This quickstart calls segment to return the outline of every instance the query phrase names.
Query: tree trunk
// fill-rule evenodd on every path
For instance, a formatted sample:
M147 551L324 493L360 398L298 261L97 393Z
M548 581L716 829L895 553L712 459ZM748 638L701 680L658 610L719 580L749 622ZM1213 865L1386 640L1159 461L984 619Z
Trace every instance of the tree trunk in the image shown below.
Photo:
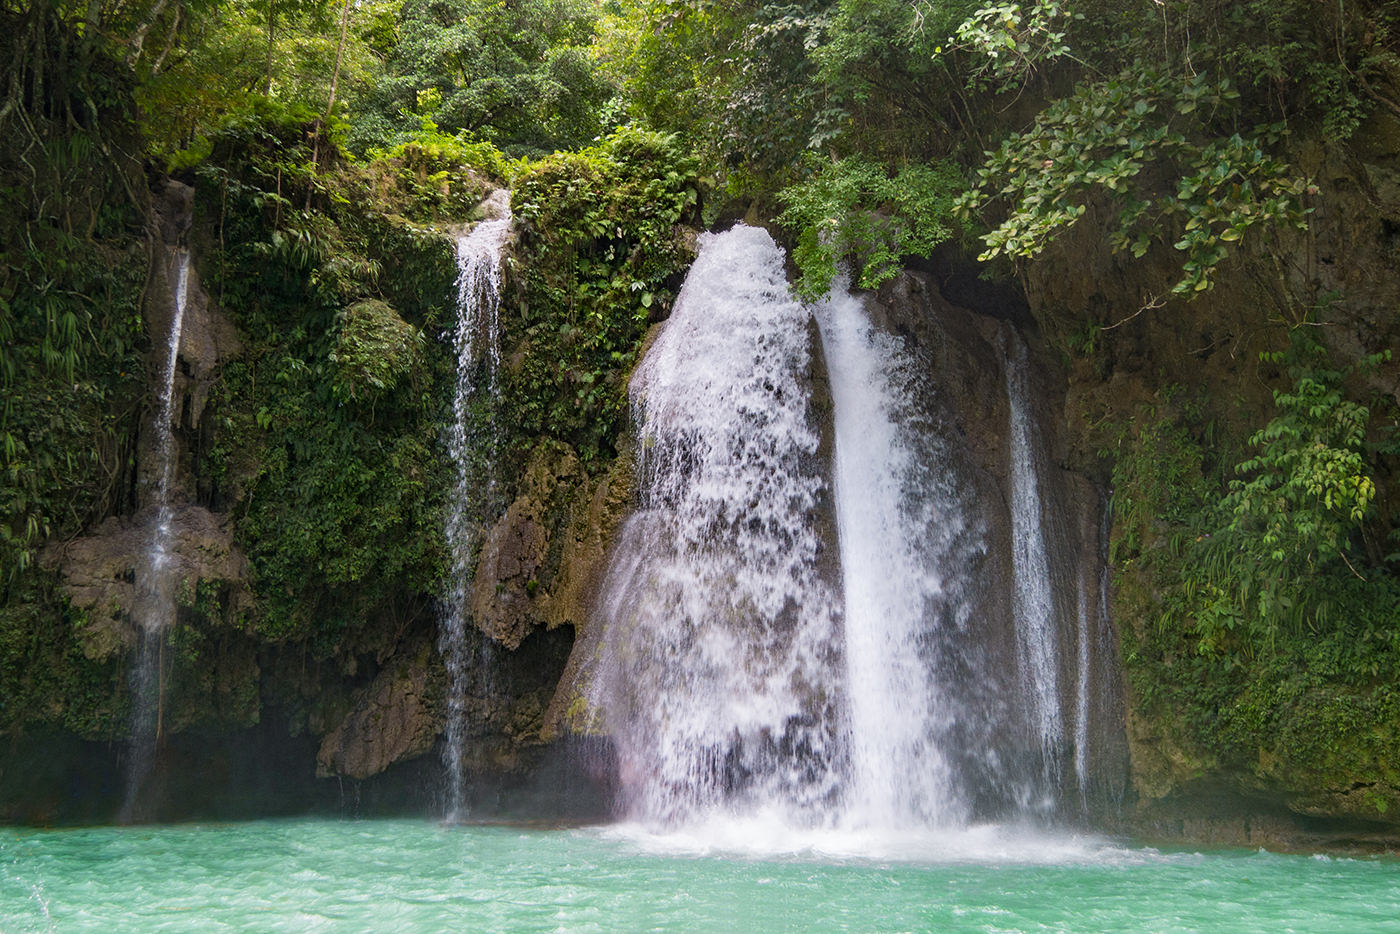
M344 47L347 38L349 21L351 12L351 0L345 0L343 7L341 29L334 64L327 109L325 119L329 119L334 107L337 92L339 71L341 67Z
M264 90L264 95L270 97L272 88L275 42L274 38L275 32L275 0L268 0L267 41L266 70Z
M146 17L138 24L129 41L129 50L126 63L129 68L134 68L142 52L146 35L164 10L167 0L156 0Z
M314 170L319 164L319 146L322 129L332 114L337 93L339 72L341 67L344 47L346 41L351 10L351 0L344 0L340 34L334 63L327 107L324 116L317 124L314 135L312 164ZM308 202L311 192L308 188Z

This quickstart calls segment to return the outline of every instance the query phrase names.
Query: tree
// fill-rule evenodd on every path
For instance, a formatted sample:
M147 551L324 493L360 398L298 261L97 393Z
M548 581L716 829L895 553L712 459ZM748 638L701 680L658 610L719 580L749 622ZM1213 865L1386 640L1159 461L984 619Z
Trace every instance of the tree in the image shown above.
M558 148L577 147L593 139L603 130L600 111L613 90L590 68L586 50L593 36L595 12L587 0L527 0L515 4L492 0L407 0L399 12L396 37L387 53L382 80L358 97L355 107L364 114L352 136L352 147L361 150L405 140L427 120L443 131L489 142L514 155L540 155Z

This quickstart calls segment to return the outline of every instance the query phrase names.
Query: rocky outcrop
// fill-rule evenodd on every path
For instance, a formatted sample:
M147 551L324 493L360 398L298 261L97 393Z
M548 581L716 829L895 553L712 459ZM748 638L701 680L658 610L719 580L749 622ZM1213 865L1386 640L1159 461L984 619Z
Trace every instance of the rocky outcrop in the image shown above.
M1041 506L1040 533L1044 536L1056 632L1055 647L1064 747L1056 752L1065 789L1080 783L1081 801L1101 811L1121 799L1126 781L1128 749L1123 727L1122 685L1116 635L1104 604L1104 498L1089 477L1069 467L1065 439L1058 422L1065 390L1064 376L1016 310L997 299L978 304L975 290L965 296L977 307L965 307L945 299L937 276L906 270L866 301L873 324L902 338L921 364L920 378L909 387L914 401L946 448L940 458L955 475L953 482L977 527L965 533L981 540L967 551L977 557L957 574L968 585L977 620L941 636L944 671L969 674L961 688L970 709L969 725L953 757L967 756L964 768L976 771L981 749L1000 748L1008 764L1021 757L1027 764L1039 756L1036 739L1012 736L996 722L1023 699L1027 677L1018 653L1013 592L1015 537L1012 518L1011 417L1007 372L1018 367L1026 384L1027 417L1035 429L1034 472Z
M322 741L317 757L317 775L323 777L338 775L364 780L380 773L393 763L414 758L430 751L441 727L440 684L434 684L431 675L431 648L425 641L413 651L394 657L361 695L353 710Z
M46 560L61 570L64 589L72 605L87 615L78 637L87 658L100 661L131 650L136 643L136 627L149 617L157 597L172 595L177 605L193 607L202 585L216 584L222 592L217 609L232 620L251 608L247 561L234 542L230 520L191 503L195 498L188 454L179 443L162 452L158 432L144 427L137 439L137 492L142 508L133 515L108 518L88 536L51 548ZM171 408L174 434L196 429L220 366L240 349L234 325L215 309L201 287L195 263L189 263ZM142 314L152 348L147 358L151 374L160 374L166 365L178 285L179 249L189 236L194 190L172 179L155 195L154 204L162 248L153 251ZM171 511L169 538L163 545L169 556L157 581L149 571L149 555L156 539L161 507L155 500L166 457L173 458L172 481L166 495Z
M595 479L589 478L571 449L558 443L545 443L536 448L520 484L518 496L487 534L481 550L471 592L471 613L477 627L508 649L515 650L536 627L585 626L588 601L606 551L630 496L630 457L624 454L606 473Z
M1205 456L1242 458L1249 437L1274 415L1272 392L1287 385L1288 375L1259 356L1288 346L1290 330L1304 321L1340 367L1400 344L1400 119L1379 108L1345 144L1313 139L1291 153L1295 164L1314 184L1307 230L1251 234L1219 268L1214 288L1188 301L1163 295L1179 273L1182 255L1162 243L1140 258L1110 251L1091 212L1024 272L1032 312L1053 342L1068 349L1068 391L1052 420L1064 428L1066 464L1097 473L1113 458L1099 453L1114 443L1103 426L1128 426L1128 436L1160 418L1177 424L1189 405L1197 422L1211 426ZM1178 673L1173 647L1161 657L1138 651L1133 687L1125 692L1131 764L1130 826L1169 839L1257 844L1326 839L1320 820L1373 822L1358 834L1396 838L1400 783L1394 762L1397 723L1390 694L1332 680L1319 688L1296 687L1238 701L1266 725L1217 748L1202 748L1201 729L1183 723L1186 714L1161 699ZM1116 569L1113 606L1123 632L1139 645L1153 645L1163 583L1127 564ZM1400 359L1353 374L1346 389L1354 400L1400 402ZM1376 465L1379 522L1396 509L1393 464ZM1160 516L1139 544L1143 553L1173 549Z
M198 257L194 256L189 265L177 365L174 377L172 410L174 431L198 431L210 394L223 364L242 350L235 326L202 288ZM189 232L194 190L171 179L156 197L157 219L164 249L154 250L143 306L143 318L151 347L148 366L152 373L159 373L163 367L175 304L177 251L183 244ZM154 432L143 431L138 441L138 470L141 489L152 490L161 468L152 450ZM188 464L180 463L175 475L175 488L191 494L193 487Z
M131 650L136 645L136 629L144 598L137 585L153 537L158 508L151 506L132 517L109 517L93 534L51 549L45 559L61 570L65 594L74 607L84 612L86 618L77 635L86 657L100 661ZM216 584L226 593L221 610L232 619L251 609L252 599L247 587L248 563L234 542L229 520L197 506L186 505L173 510L168 571L179 605L192 607L202 584Z

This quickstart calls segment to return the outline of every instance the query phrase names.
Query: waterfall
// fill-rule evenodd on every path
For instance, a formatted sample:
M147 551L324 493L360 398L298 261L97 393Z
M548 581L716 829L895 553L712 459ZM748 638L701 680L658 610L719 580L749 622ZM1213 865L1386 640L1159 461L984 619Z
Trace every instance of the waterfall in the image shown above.
M872 328L861 302L841 282L815 310L829 372L834 406L834 483L845 612L845 683L850 716L846 742L851 761L845 818L852 824L887 828L959 822L965 807L943 748L957 714L946 696L945 675L927 644L938 628L965 626L970 610L956 578L968 520L949 477L947 452L912 403L919 374L899 339Z
M499 190L490 199L498 218L481 222L456 242L457 280L457 319L452 338L458 367L453 400L453 421L446 440L454 471L454 485L444 532L452 555L451 573L439 643L448 674L448 713L443 756L448 784L447 819L460 820L465 814L463 777L467 696L474 675L490 662L485 656L476 665L467 645L471 566L477 539L474 514L483 501L489 502L494 494L498 430L495 416L499 400L498 377L500 361L499 302L502 252L512 224L507 191Z
M671 315L630 383L637 444L638 504L619 532L594 610L584 682L596 725L616 747L623 813L646 827L702 824L726 838L736 819L771 834L858 840L974 840L976 822L1046 818L1056 805L1067 718L1074 716L1075 777L1087 787L1093 705L1089 699L1103 638L1089 634L1103 601L1086 586L1080 604L1074 709L1062 711L1061 656L1074 632L1059 634L1073 598L1057 601L1053 580L1092 580L1079 554L1098 537L1059 515L1084 506L1067 474L1047 471L1046 442L1033 418L1029 351L998 323L945 305L909 305L928 327L917 333L871 316L883 306L838 284L829 298L806 308L787 292L783 253L763 230L741 226L706 236Z
M1013 602L1020 657L1023 668L1023 685L1042 764L1046 793L1057 780L1059 756L1065 738L1060 706L1059 662L1060 652L1055 605L1053 598L1038 466L1040 459L1039 441L1030 410L1027 349L1015 335L1008 338L1006 380L1010 414L1009 423L1012 552L1015 584Z
M1075 757L1075 777L1082 797L1089 784L1089 756L1091 677L1090 625L1089 597L1085 577L1081 574L1077 597L1077 634L1075 725L1074 753Z
M631 390L639 450L640 505L623 527L604 586L604 631L591 697L618 749L620 775L629 816L662 823L775 807L789 820L809 824L829 808L843 766L836 742L839 698L833 676L840 597L824 569L816 513L827 492L810 405L813 344L808 311L788 296L782 253L764 230L740 226L720 236L706 235L671 317L634 375Z
M1111 773L1096 772L1095 763L1113 759L1115 741L1125 737L1102 734L1102 723L1121 718L1121 689L1117 682L1118 670L1115 664L1115 639L1109 611L1112 577L1106 551L1111 529L1112 513L1104 504L1097 525L1098 561L1086 562L1080 576L1078 676L1076 706L1075 764L1082 809L1087 815L1095 803L1104 803L1115 798L1119 790Z
M175 576L170 572L174 513L171 496L176 464L172 423L174 419L174 384L188 288L189 254L184 248L171 250L172 316L158 386L159 393L153 425L154 455L159 467L154 492L155 517L148 548L137 570L137 644L135 662L129 674L132 705L125 796L119 819L126 823L137 817L138 798L153 765L155 749L162 731L163 709L162 660L164 641L175 617Z

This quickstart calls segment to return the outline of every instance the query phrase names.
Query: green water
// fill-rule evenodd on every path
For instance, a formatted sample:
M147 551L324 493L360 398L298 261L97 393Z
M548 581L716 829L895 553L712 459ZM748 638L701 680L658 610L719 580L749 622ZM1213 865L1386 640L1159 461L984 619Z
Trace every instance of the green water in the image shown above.
M1400 862L1278 855L1259 852L1165 852L1090 839L1034 837L1007 830L970 831L943 839L863 840L846 837L766 838L762 826L663 838L627 830L441 826L430 822L297 820L236 824L39 831L0 829L0 932L66 931L508 931L512 932L1123 931L1393 932L1400 929Z

